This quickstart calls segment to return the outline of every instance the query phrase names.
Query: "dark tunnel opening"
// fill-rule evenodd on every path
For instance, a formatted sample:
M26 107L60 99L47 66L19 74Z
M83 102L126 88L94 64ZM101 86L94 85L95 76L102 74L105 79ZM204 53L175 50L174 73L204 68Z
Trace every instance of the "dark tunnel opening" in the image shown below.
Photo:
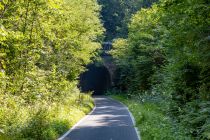
M88 65L87 68L88 70L82 74L81 73L80 79L80 83L79 85L82 92L86 92L93 91L93 94L96 95L103 95L111 85L111 79L110 74L106 67L104 66L97 66L94 64L90 64L92 65Z

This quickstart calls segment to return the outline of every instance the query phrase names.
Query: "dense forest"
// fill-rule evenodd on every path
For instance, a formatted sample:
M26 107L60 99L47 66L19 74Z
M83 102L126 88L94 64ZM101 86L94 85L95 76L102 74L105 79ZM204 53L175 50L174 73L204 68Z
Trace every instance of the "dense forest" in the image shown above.
M0 2L0 93L0 139L31 139L41 140L50 139L56 139L66 131L82 117L92 109L93 103L91 98L87 95L80 94L77 84L78 75L85 70L85 65L91 62L96 55L96 51L100 46L100 42L103 37L104 30L99 18L100 7L95 0L4 0Z
M92 109L94 105L91 93L83 94L78 87L79 77L86 70L86 66L98 59L102 41L112 41L113 47L110 53L116 66L115 77L115 86L107 93L112 97L119 100L128 105L136 120L136 124L140 129L141 139L146 140L210 140L210 13L209 0L97 0L0 0L0 140L51 140L56 139L64 133Z
M102 6L101 15L101 19L104 25L104 27L106 30L105 37L105 41L112 41L112 39L122 37L127 37L128 32L128 28L127 24L128 24L132 15L133 14L137 12L140 8L145 7L150 7L153 2L158 1L156 0L98 0L99 4Z
M151 110L143 112L140 110L139 120L141 133L145 139L210 139L210 35L210 14L209 1L203 0L161 0L148 8L141 8L137 13L132 16L131 21L128 26L128 37L115 39L113 42L113 49L111 53L119 70L116 71L116 85L117 93L120 92L128 97L128 101L133 100ZM173 124L179 124L173 128L164 124L164 120L158 120L152 112L161 112L165 117L169 117ZM176 133L182 128L185 136ZM145 124L146 119L151 117L151 123ZM163 134L170 129L175 129L167 135ZM187 135L192 136L191 138L184 137ZM154 126L159 128L159 130L155 130ZM154 107L148 106L152 104ZM152 128L147 130L147 127Z

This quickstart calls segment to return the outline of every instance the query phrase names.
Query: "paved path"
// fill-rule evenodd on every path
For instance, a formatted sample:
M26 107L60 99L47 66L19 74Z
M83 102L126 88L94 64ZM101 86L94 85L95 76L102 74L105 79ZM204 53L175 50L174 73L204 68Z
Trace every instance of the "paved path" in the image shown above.
M99 96L101 97L94 97L95 101L96 107L94 111L84 119L77 125L71 131L65 138L62 139L64 140L138 140L138 137L134 127L133 124L131 117L126 107L124 106L120 103L111 99L105 97Z

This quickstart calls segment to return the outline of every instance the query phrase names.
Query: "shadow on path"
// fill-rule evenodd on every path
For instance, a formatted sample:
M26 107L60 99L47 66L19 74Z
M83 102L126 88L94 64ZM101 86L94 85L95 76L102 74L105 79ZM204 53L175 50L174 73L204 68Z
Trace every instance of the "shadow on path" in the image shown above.
M134 127L133 124L132 120L126 107L122 105L122 104L118 102L105 97L100 96L102 97L95 97L96 108L93 112L93 113L89 115L69 133L65 139L66 140L138 140L138 137Z

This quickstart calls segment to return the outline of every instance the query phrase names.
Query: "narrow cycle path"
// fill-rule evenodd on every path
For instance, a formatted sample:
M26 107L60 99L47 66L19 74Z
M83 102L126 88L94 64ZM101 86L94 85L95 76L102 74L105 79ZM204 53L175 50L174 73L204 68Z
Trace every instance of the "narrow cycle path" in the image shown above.
M103 96L99 96L94 98L96 106L96 107L92 113L90 114L80 122L75 127L61 138L58 140L139 140L131 117L129 112L127 108L119 102L108 98Z

